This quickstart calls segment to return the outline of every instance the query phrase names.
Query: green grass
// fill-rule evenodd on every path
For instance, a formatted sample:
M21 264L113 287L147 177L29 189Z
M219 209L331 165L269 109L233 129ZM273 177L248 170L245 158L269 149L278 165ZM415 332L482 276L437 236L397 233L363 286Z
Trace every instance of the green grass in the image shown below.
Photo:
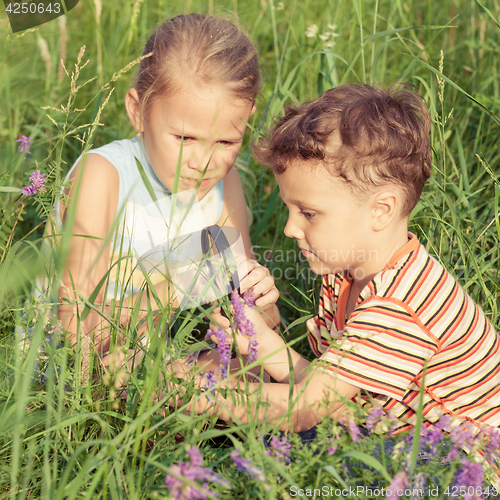
M201 446L206 462L232 483L231 491L215 485L223 498L286 498L290 487L370 483L374 476L387 486L386 475L359 468L358 477L349 479L341 469L348 451L368 451L370 444L358 445L343 437L338 452L327 459L313 449L294 448L294 461L286 467L267 456L259 436L273 427L258 424L220 429L213 418L189 416L182 409L164 411L162 401L155 403L152 397L159 380L169 378L161 363L167 348L161 340L160 326L152 327L148 358L156 361L152 368L142 365L130 378L127 402L116 406L111 382L94 381L85 386L80 381L80 353L67 348L48 350L48 381L34 384L31 377L36 357L36 344L42 342L44 311L34 303L27 313L35 326L35 344L25 358L16 351L15 326L21 323L25 301L44 261L40 258L45 224L66 172L83 150L134 135L123 106L124 93L133 82L136 66L119 73L140 56L144 43L158 22L177 13L195 11L220 14L235 12L258 46L264 81L248 140L254 142L282 112L284 104L311 100L329 87L357 81L385 85L402 81L412 83L427 102L432 114L433 176L411 218L410 227L427 249L445 265L498 328L500 253L500 153L497 146L500 120L500 51L500 1L474 1L376 0L280 2L261 0L220 2L147 0L105 2L98 22L95 1L82 1L67 16L66 45L57 20L31 31L12 35L4 14L0 16L0 187L21 188L35 168L47 174L49 190L41 197L26 199L15 192L0 190L0 498L157 498L169 495L162 482L171 465L186 460L185 444ZM291 325L289 339L306 355L310 355L304 336L304 319L315 311L318 283L300 260L295 243L283 235L287 213L277 194L273 174L255 163L246 142L238 159L254 221L251 230L255 250L277 279L284 328ZM265 469L268 480L265 484L238 473L227 456L235 445L257 466ZM176 345L182 347L196 341L204 327L199 313L178 319ZM24 162L15 142L22 134L33 138L32 152ZM326 48L324 39L305 35L314 23L318 34L335 31L334 45ZM455 466L439 469L442 486L451 483ZM81 72L71 88L71 78L82 45L87 47L79 65ZM392 476L398 470L388 457L381 457L382 468ZM44 61L40 48L42 38L48 46L48 57ZM331 423L324 423L322 437L331 433ZM69 76L58 68L62 56ZM318 445L322 451L329 447L325 437ZM133 347L134 327L127 332ZM186 399L195 389L188 383ZM64 264L59 253L56 268ZM185 443L176 443L179 432Z

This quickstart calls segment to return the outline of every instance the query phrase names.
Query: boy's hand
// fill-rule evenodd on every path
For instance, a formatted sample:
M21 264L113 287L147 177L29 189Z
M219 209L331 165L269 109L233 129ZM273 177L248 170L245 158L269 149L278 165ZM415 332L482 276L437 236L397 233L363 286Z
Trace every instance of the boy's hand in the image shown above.
M266 323L263 316L257 307L252 308L243 303L243 299L241 299L243 309L247 319L253 326L256 335L256 339L259 345L268 340L270 335L277 335ZM224 329L229 342L233 342L233 335L231 329L231 324L230 320L221 314L221 309L219 308L212 312L211 319L210 328L214 333L219 326ZM238 345L239 352L244 355L248 355L249 345L249 338L238 331L234 337ZM211 336L207 334L206 340L211 339L214 343L218 344L219 340L215 334ZM231 306L231 312L234 316L234 311Z

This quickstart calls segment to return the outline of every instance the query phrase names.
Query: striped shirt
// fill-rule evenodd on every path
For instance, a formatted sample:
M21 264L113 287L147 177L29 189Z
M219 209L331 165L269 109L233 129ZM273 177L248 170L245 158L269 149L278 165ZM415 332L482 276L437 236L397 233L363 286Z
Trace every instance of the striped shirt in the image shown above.
M325 275L323 279L318 315L308 321L309 342L319 361L318 369L334 373L342 380L366 391L400 422L397 432L408 429L415 423L420 387L424 384L423 418L427 427L438 420L443 413L450 414L478 425L485 423L496 427L500 427L500 336L475 302L468 296L455 280L425 249L414 235L409 233L409 242L396 253L387 265L362 291L350 316L346 321L345 314L352 279L345 274Z

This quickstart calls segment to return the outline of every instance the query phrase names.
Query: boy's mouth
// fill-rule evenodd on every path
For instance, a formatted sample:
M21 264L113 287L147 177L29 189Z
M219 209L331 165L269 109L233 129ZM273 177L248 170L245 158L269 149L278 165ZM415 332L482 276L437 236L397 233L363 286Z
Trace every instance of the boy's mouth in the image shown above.
M300 248L303 255L307 257L309 254L309 256L313 256L316 254L310 250L304 249L306 248L298 247Z

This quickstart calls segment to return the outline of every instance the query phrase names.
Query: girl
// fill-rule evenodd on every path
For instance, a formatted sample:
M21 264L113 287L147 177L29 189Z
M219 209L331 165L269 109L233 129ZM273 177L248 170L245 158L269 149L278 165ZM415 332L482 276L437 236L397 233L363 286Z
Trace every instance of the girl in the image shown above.
M255 110L254 104L261 80L255 48L240 28L225 20L197 14L178 16L165 22L155 30L145 47L135 85L125 95L125 108L138 137L113 142L90 152L78 160L67 176L73 181L67 194L76 204L68 256L60 291L59 318L73 345L77 340L78 307L82 304L81 297L88 297L99 288L94 302L104 304L102 315L93 308L82 322L81 336L90 336L96 350L104 354L110 347L109 324L102 317L110 315L115 304L120 304L119 322L127 326L133 309L139 307L143 318L148 308L157 310L171 302L174 292L165 272L149 274L156 293L143 293L146 273L139 257L175 235L192 233L212 224L231 226L240 231L247 258L253 257L249 235L245 198L237 170L233 167L240 150L247 122ZM240 288L242 292L253 287L258 306L265 311L268 323L273 327L280 317L275 304L278 294L270 274L255 262L248 265L250 273ZM58 204L55 212L59 223L64 223L71 211ZM197 194L193 204L190 196L182 197L187 192ZM172 201L172 193L179 194L180 202Z

